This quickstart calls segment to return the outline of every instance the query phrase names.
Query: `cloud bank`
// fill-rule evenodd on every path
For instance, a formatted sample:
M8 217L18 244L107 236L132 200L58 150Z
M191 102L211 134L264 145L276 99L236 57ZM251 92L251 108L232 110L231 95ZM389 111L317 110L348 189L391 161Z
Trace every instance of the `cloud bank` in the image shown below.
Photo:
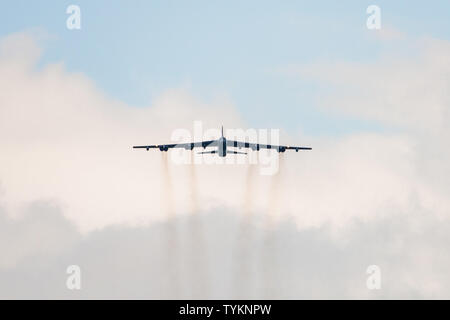
M132 151L131 145L166 141L175 128L191 128L194 120L202 120L205 127L246 127L232 103L220 97L206 102L194 97L185 89L168 90L145 108L130 106L105 96L85 75L67 72L61 62L37 68L41 50L32 34L20 33L4 38L0 45L0 222L0 245L3 253L0 259L0 297L168 298L175 297L231 298L235 297L274 298L449 298L448 239L450 152L444 148L450 136L449 121L450 49L448 42L428 39L418 42L419 52L406 58L393 55L367 64L339 63L302 66L292 71L332 89L317 99L322 108L380 122L396 128L382 133L365 132L339 137L282 137L286 142L305 141L314 147L311 153L290 154L285 157L274 190L274 177L252 175L251 193L247 179L250 169L245 165L195 165L196 200L192 196L192 167L169 164L172 198L167 198L167 174L163 169L164 159L157 153ZM65 268L71 264L81 265L83 272L83 290L75 292L65 289ZM383 277L383 289L374 293L365 287L366 267L372 264L380 265ZM190 224L192 208L196 208L197 222ZM177 247L168 247L167 235L175 242ZM192 226L196 228L199 237L192 237ZM170 209L176 216L167 220Z

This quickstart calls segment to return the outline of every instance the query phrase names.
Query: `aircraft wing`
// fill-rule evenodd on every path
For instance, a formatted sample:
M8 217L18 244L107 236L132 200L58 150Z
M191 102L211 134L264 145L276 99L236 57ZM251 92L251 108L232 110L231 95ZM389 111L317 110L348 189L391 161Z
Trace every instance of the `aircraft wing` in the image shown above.
M289 146L275 145L244 142L229 140L227 140L227 146L241 148L249 148L253 150L268 149L274 149L278 151L279 152L283 152L287 150L294 150L298 153L298 150L311 150L313 149L309 147Z
M133 148L140 149L146 149L147 151L150 149L160 149L160 151L167 151L168 149L177 148L182 148L188 150L192 150L193 148L200 147L207 148L205 147L216 146L217 144L217 140L211 140L209 141L187 143L170 144L154 145L133 146Z

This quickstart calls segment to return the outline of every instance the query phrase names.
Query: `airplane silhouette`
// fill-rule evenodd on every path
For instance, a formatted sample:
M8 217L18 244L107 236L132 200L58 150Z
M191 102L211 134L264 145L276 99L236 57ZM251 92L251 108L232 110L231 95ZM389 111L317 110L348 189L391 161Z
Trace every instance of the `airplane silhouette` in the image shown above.
M140 149L145 149L149 152L149 149L158 149L161 151L165 152L173 148L182 148L188 150L192 150L196 148L217 147L217 149L215 150L199 152L199 154L217 154L221 157L226 157L227 154L247 154L247 153L234 150L229 150L228 147L242 148L246 148L251 149L254 151L258 151L261 149L274 149L279 152L284 152L287 150L294 150L297 152L300 150L312 150L312 148L308 147L286 146L254 143L236 141L232 140L228 140L224 137L223 132L223 125L222 128L222 134L219 139L206 141L188 143L153 145L137 146L133 146L133 148Z

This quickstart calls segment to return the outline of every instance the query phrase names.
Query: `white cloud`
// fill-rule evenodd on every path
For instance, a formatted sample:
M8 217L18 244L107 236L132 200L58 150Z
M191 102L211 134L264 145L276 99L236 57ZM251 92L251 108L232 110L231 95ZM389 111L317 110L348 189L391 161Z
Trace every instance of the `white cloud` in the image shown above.
M338 63L319 62L314 65L308 65L297 67L297 72L304 77L315 79L321 83L330 85L333 89L331 93L319 99L319 105L330 111L344 112L354 116L378 121L389 125L405 127L414 131L432 132L436 134L441 133L448 128L449 109L450 99L449 93L450 73L450 43L442 40L428 39L421 39L408 47L417 51L413 52L402 52L402 56L385 54L379 59L371 63L342 62Z
M10 59L13 49L9 44L26 42L29 47L30 38L19 33L15 38L11 36L7 40L9 54L0 61L0 85L2 89L0 97L0 141L3 152L0 176L6 190L3 199L9 212L13 214L26 202L47 199L59 202L64 208L65 214L75 221L84 229L90 229L118 222L134 223L138 220L152 220L160 218L164 205L160 200L161 176L160 156L158 152L147 153L130 149L132 145L154 143L169 142L171 130L181 127L190 128L194 119L202 120L205 126L219 127L220 122L238 124L239 118L231 111L228 104L219 101L208 104L201 103L182 90L169 90L157 99L151 107L135 108L105 97L84 75L65 72L63 64L51 64L38 71L31 67L36 56L26 57L19 66ZM17 45L16 49L21 52L23 45ZM148 213L154 210L153 217Z
M282 242L299 239L286 248L286 255L299 249L312 263L304 265L305 259L287 261L284 267L300 270L295 285L281 276L278 297L308 297L308 292L317 297L371 297L359 287L360 275L354 274L379 260L392 284L383 295L389 297L448 297L448 280L444 275L450 261L441 256L447 249L445 237L449 211L450 154L445 148L450 136L448 127L449 43L435 40L421 42L421 51L406 59L393 56L370 64L346 63L300 67L302 77L312 78L334 89L319 100L323 108L379 121L396 127L398 132L360 133L342 137L286 137L286 142L307 143L313 147L312 152L284 154L280 177L253 176L250 182L246 180L250 170L245 166L213 165L195 166L196 179L190 178L193 169L188 166L170 166L172 181L171 198L164 187L167 179L159 152L147 152L131 149L131 145L166 142L175 128L191 129L194 120L202 120L205 127L245 127L233 105L220 99L205 103L181 89L168 90L147 107L137 108L112 99L101 93L86 76L67 72L61 62L35 69L40 50L28 34L8 36L0 45L0 183L0 203L5 212L0 223L6 232L0 232L0 243L14 243L6 248L0 264L4 269L1 277L10 279L7 295L20 296L27 286L20 281L20 274L43 272L47 276L63 265L53 263L61 256L68 262L74 258L94 267L90 272L90 279L104 267L95 257L101 256L113 270L104 274L109 280L120 273L120 263L125 263L128 276L143 266L157 263L147 276L162 289L165 283L156 280L163 266L147 255L143 262L139 258L149 240L144 236L123 244L118 240L102 242L95 236L122 240L124 233L133 238L141 230L153 230L156 222L164 220L172 206L178 214L189 212L193 201L200 203L199 211L206 212L225 210L240 214L248 206L255 212L278 215L297 225ZM338 279L338 272L324 270L301 292L298 286L318 268L335 264L344 276ZM133 288L139 288L137 296L158 297L157 292L139 287L140 279L133 279L123 294L133 296ZM47 219L40 214L36 203L52 203L68 220L63 220L56 212ZM84 293L89 297L115 296L109 287L97 283L98 288ZM214 245L228 251L234 235L224 232ZM226 282L219 282L213 297L227 297L230 292ZM230 261L213 257L209 263L230 267ZM212 231L232 221L223 220L210 224ZM64 235L51 232L59 222L63 225ZM307 249L302 241L316 244L314 252ZM407 270L404 261L410 261L415 267ZM44 295L59 296L59 292L50 290ZM87 239L85 243L75 229L81 230ZM216 238L217 232L205 237L211 242ZM198 187L198 196L192 196L192 187ZM161 248L152 247L157 257ZM36 296L43 290L36 284ZM367 248L363 259L357 258ZM271 272L279 273L277 264ZM286 230L277 229L281 237Z
M450 263L447 253L450 227L448 223L441 224L422 212L414 215L395 212L390 216L373 222L354 225L345 232L347 238L336 241L328 227L297 230L289 220L277 225L268 233L257 220L243 221L230 210L215 210L196 217L180 216L168 223L158 223L143 227L112 226L83 236L77 234L69 221L56 214L48 214L42 211L29 212L20 220L12 223L8 221L6 230L27 230L16 234L1 232L2 239L29 245L28 252L13 267L3 268L0 273L0 298L41 298L100 299L111 298L162 299L166 298L197 299L230 299L234 298L261 299L299 299L320 298L324 299L375 298L447 298L450 294L447 284L450 280L446 267ZM381 269L382 290L372 292L366 288L366 267L376 263ZM70 291L65 286L67 265L80 265L82 290ZM40 249L35 243L44 236L42 230L50 231L49 240L58 229L61 234L55 237L60 243L42 243ZM418 230L414 225L414 219L420 219L421 225Z

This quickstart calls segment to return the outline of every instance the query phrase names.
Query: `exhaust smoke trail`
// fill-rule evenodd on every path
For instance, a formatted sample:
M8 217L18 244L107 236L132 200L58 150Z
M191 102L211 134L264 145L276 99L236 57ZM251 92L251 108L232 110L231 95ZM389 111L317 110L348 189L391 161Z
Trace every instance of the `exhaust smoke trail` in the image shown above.
M274 224L276 219L279 214L279 204L280 206L279 198L281 194L281 180L283 171L284 163L284 158L283 153L279 153L279 168L278 172L271 176L270 188L269 192L268 205L268 210L265 221L266 227L271 230L274 226Z
M165 206L166 216L170 221L175 217L175 213L173 205L173 190L170 172L169 169L168 156L167 152L161 152L162 159L163 175L163 182L162 180L163 188L163 198Z
M167 270L169 279L167 295L171 299L177 299L180 290L179 279L179 269L178 234L176 226L175 212L173 204L173 190L171 177L169 169L168 156L168 152L162 152L162 167L163 179L162 183L163 197L166 214L166 233L165 231L166 239L165 243L166 259L166 265L165 270Z
M255 165L249 164L247 172L246 183L245 195L244 208L244 218L248 220L250 219L253 212L252 211L252 200L254 185L254 181L255 169L256 171Z
M246 184L244 195L244 206L243 204L244 214L241 218L240 224L238 230L234 259L234 276L233 278L235 282L234 290L235 290L233 298L244 298L251 295L252 282L251 261L254 261L251 257L252 251L251 249L253 241L252 226L252 201L254 186L255 165L249 164L247 171Z
M279 209L280 203L279 199L281 194L281 181L284 168L284 158L283 153L279 153L279 171L271 177L270 191L268 205L268 210L265 219L265 233L262 240L262 275L261 283L262 285L263 298L268 299L282 295L282 292L278 292L279 285L277 282L278 276L275 272L280 268L277 268L277 240L275 237L275 221L279 214Z
M201 218L199 218L199 211L200 209L198 195L198 186L194 160L195 154L191 151L191 160L189 170L190 210L188 218L188 240L189 255L190 277L191 283L189 287L191 291L190 299L206 299L208 296L208 269L206 252L206 248Z
M194 152L191 152L191 159L189 169L190 169L189 174L190 199L191 203L191 214L194 214L199 212L199 208L198 193L195 163L195 156Z

